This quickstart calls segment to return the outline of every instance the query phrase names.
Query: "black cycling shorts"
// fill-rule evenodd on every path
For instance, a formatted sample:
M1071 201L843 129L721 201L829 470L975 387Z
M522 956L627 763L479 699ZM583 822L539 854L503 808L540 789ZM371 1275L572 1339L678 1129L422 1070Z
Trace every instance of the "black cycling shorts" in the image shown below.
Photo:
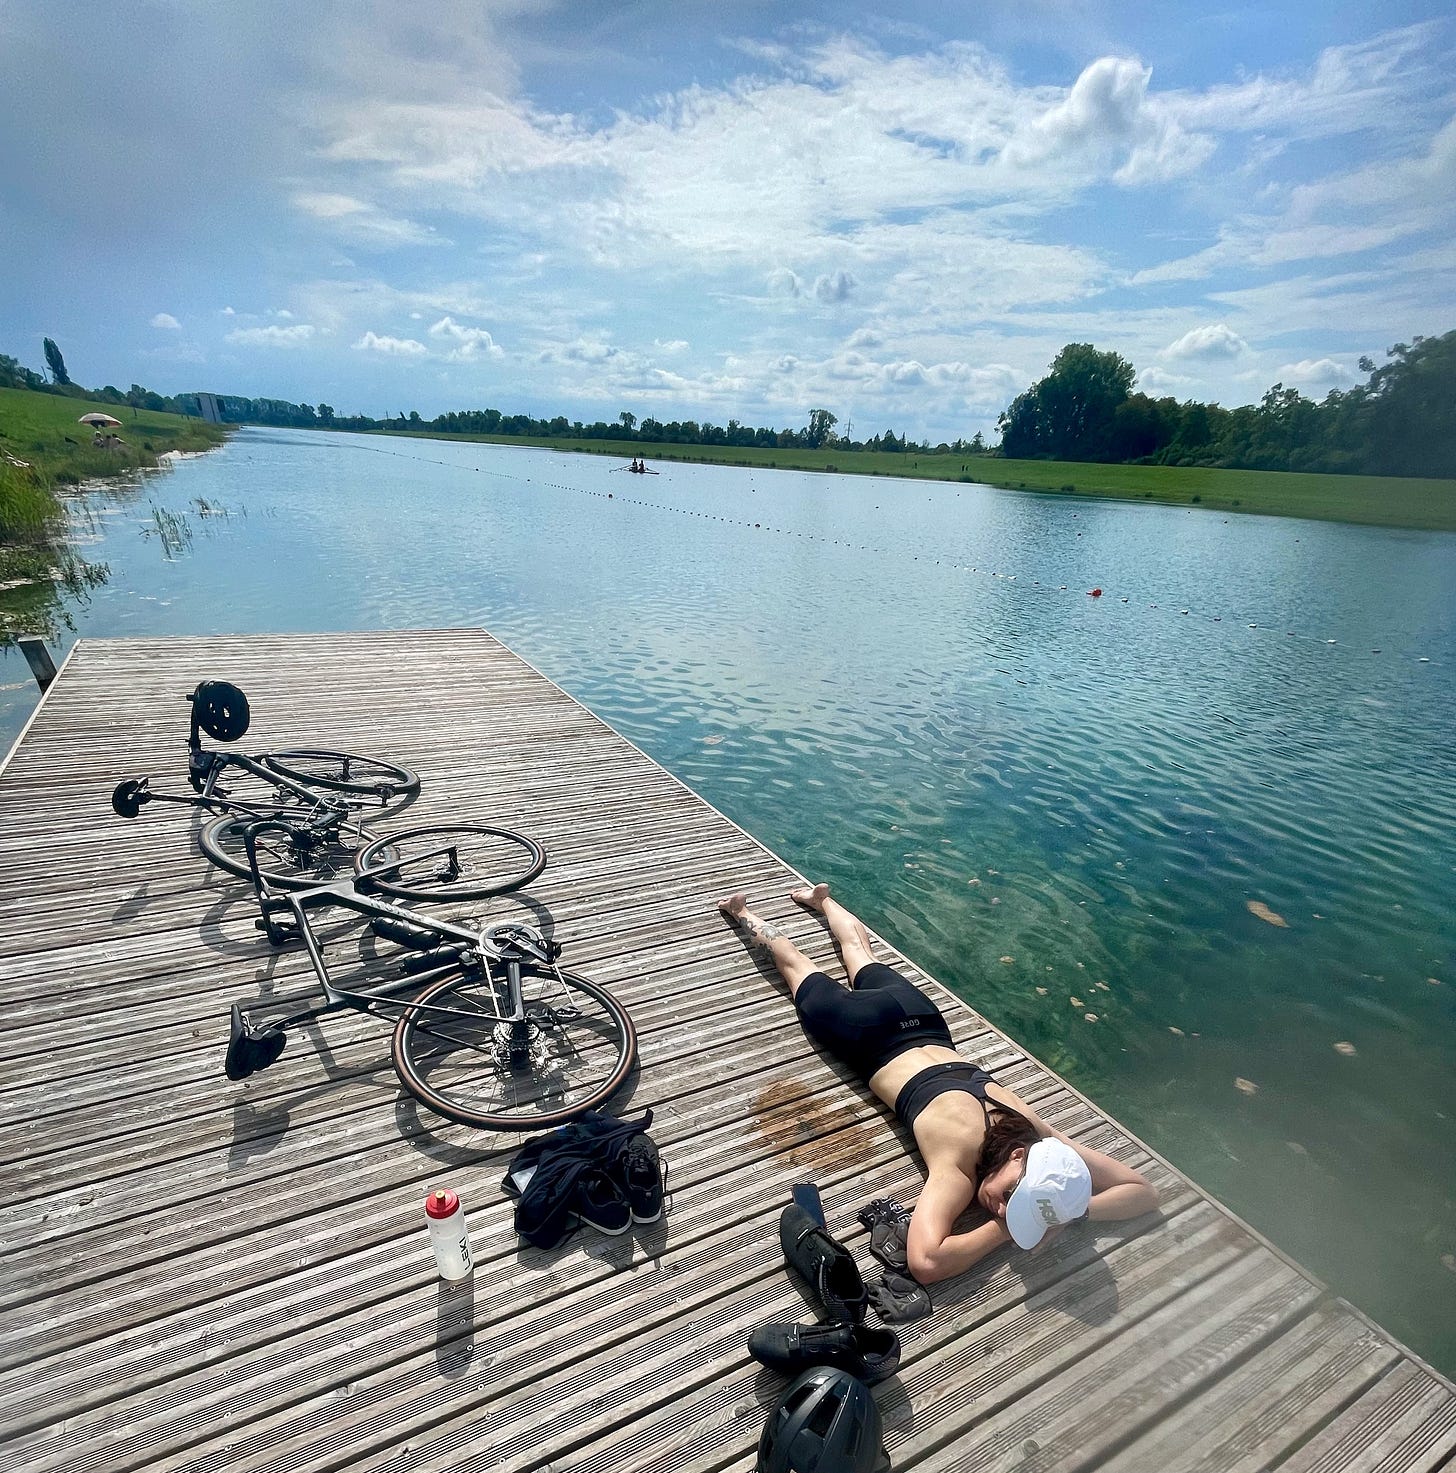
M817 1042L843 1060L866 1080L900 1053L929 1043L954 1048L949 1028L939 1009L923 991L888 965L876 962L864 965L856 975L853 990L842 987L821 971L810 974L798 987L794 1001L805 1030Z

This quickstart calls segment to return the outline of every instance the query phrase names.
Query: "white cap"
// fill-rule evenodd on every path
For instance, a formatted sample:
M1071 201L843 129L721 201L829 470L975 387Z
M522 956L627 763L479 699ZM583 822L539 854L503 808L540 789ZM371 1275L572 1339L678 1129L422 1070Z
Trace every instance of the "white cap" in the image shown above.
M1093 1192L1090 1171L1080 1156L1065 1143L1055 1138L1038 1140L1028 1151L1023 1178L1007 1202L1005 1224L1014 1241L1023 1249L1030 1249L1039 1243L1049 1228L1074 1221L1086 1212Z

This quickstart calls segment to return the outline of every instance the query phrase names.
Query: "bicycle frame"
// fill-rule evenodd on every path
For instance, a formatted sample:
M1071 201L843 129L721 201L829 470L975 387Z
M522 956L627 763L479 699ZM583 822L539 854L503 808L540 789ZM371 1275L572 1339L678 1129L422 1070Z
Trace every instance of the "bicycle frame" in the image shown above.
M278 894L270 891L259 869L256 850L257 836L272 829L287 830L288 825L275 819L263 819L247 826L243 837L261 917L258 923L275 947L301 938L325 995L325 1004L288 1017L274 1026L281 1029L346 1009L374 1013L377 1005L457 1015L461 1010L404 999L395 995L419 990L459 967L480 964L491 992L495 1020L511 1028L508 1045L512 1052L528 1044L529 1024L521 987L523 958L502 953L483 930L473 930L367 893L369 874L304 890ZM404 967L404 975L372 989L341 987L331 975L322 947L308 919L308 910L337 907L376 920L394 921L408 932L419 933L417 943L398 932L376 932L425 954L446 952L438 966ZM412 856L412 860L439 857L451 852L448 845L438 851ZM539 960L556 970L550 948ZM492 969L493 962L504 968L503 979ZM280 924L277 916L285 911L290 918ZM502 982L506 1007L501 1006Z

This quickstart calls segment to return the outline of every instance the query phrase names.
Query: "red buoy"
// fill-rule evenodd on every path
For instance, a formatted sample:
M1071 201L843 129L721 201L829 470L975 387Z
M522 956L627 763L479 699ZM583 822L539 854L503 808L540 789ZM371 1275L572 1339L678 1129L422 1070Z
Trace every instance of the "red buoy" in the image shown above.
M1088 596L1095 598L1101 598L1103 590L1099 587L1090 591Z

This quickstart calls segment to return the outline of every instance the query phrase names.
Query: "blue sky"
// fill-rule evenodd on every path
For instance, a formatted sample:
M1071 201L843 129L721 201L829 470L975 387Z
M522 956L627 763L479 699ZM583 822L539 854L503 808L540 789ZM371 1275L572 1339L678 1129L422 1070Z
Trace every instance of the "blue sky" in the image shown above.
M480 407L613 420L618 413L795 426L826 406L859 437L884 429L938 439L985 430L1067 341L1089 341L1129 357L1148 392L1245 404L1278 380L1316 396L1359 380L1358 358L1456 325L1456 19L1436 4L1264 3L1254 7L1127 3L833 4L506 0L338 3L0 0L0 349L40 368L42 335L57 338L78 381L270 395L369 413Z

